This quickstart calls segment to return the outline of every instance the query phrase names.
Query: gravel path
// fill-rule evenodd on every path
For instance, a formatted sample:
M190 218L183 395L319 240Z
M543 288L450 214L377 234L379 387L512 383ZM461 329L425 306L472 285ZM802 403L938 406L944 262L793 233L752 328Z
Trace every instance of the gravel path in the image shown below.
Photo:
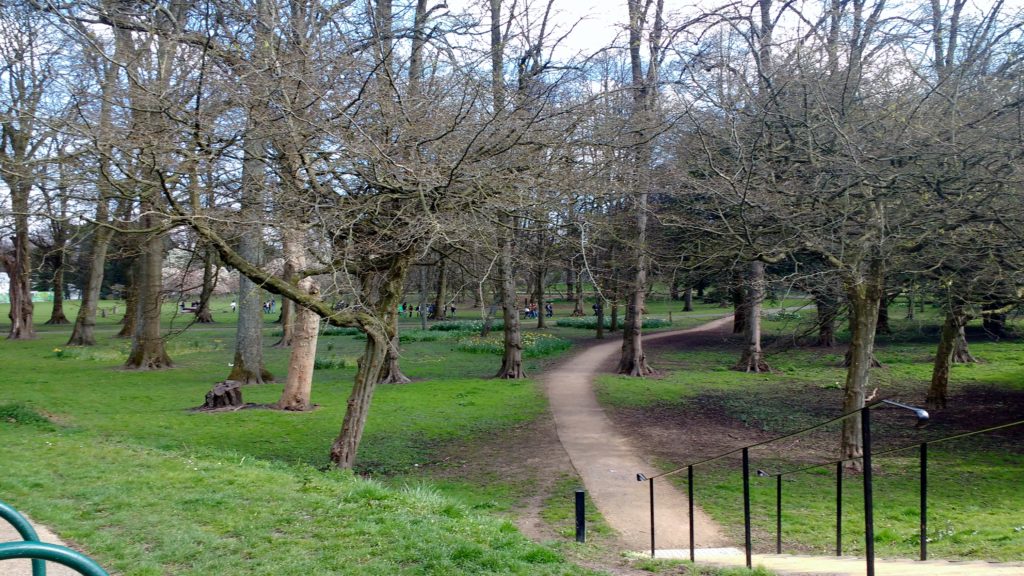
M657 470L643 453L615 428L598 403L592 386L594 378L613 369L621 348L620 339L611 340L591 347L561 363L545 375L544 381L559 438L597 507L608 524L617 531L627 546L639 550L650 547L649 484L635 479L638 471L649 475ZM667 481L655 482L656 532L657 548L683 548L689 546L688 521L688 503L685 495L671 486ZM701 510L695 509L695 545L703 549L727 545L719 527ZM719 336L732 322L731 315L688 330L659 333L645 337L645 342L668 339L683 334L690 336L705 332L710 337Z

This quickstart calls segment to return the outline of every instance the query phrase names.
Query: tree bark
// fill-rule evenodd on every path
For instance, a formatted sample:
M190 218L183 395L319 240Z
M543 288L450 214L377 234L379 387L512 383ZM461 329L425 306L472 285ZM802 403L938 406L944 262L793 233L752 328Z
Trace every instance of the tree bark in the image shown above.
M263 210L265 178L262 156L266 141L261 132L260 122L255 111L250 111L249 131L244 142L241 184L242 194L238 226L241 232L237 250L241 257L258 266L263 260L261 215ZM264 366L262 347L262 330L263 312L262 289L244 274L239 277L238 322L236 330L236 345L232 369L227 379L240 382L244 385L259 384L273 380L273 376Z
M411 382L411 379L404 374L401 369L399 360L400 356L400 338L397 325L392 327L395 333L390 342L385 359L385 364L380 382L380 384L403 384Z
M685 288L683 299L684 299L684 305L683 312L693 312L693 289L690 285Z
M139 283L140 273L139 268L141 264L141 255L137 255L132 258L132 262L128 267L128 285L126 286L125 307L125 313L121 321L121 328L116 337L121 338L131 338L135 332L138 319L137 311L139 298Z
M82 291L82 298L73 329L67 345L86 346L92 346L96 344L95 331L97 309L103 280L108 249L113 232L110 228L101 225L96 228L93 235L92 248L87 282ZM102 223L106 220L106 207L101 210L97 209L97 220Z
M744 300L745 296L742 283L742 278L739 272L735 272L733 276L731 291L732 300L734 311L733 334L741 334L745 332L747 323L746 312L746 306Z
M890 299L884 296L883 297L879 307L879 315L876 328L877 333L882 334L892 334L892 330L889 321L889 305Z
M124 368L142 370L169 368L173 365L165 350L164 342L160 330L160 319L162 300L162 278L164 237L159 234L150 234L143 244L142 251L138 259L136 282L137 287L136 324L132 340L132 347ZM143 209L142 226L147 229L156 227L157 223L152 208L144 204Z
M965 314L961 322L959 322L954 344L954 350L952 360L955 363L977 363L978 359L971 354L965 332L966 324L972 318Z
M843 413L850 412L863 408L870 379L870 370L872 366L874 341L879 310L884 288L883 268L880 259L874 259L869 262L866 271L862 274L848 272L844 282L850 306L850 325L851 341L849 353L850 362L844 386ZM862 454L861 424L859 417L850 417L843 421L841 441L841 455L844 459L851 458L859 458ZM860 460L851 460L847 467L860 471L862 467Z
M636 203L637 234L636 271L631 301L627 309L626 321L623 332L623 344L617 373L641 377L654 373L647 363L642 340L642 326L645 303L645 291L647 280L646 246L647 206L648 194L644 189L637 194Z
M439 257L438 270L438 274L434 306L434 311L430 318L434 320L445 320L447 316L446 312L447 298L447 260L443 255Z
M948 310L940 334L940 339L934 361L931 381L925 403L931 408L946 408L947 404L950 372L956 345L957 334L963 323L963 314L954 307Z
M359 360L353 388L347 403L346 412L340 433L332 445L330 457L336 468L352 469L364 429L375 387L380 380L390 342L398 334L389 334L392 327L397 325L397 306L401 301L405 279L411 256L407 253L400 253L394 256L383 281L377 290L377 298L375 306L376 317L384 319L384 325L388 329L382 330L379 324L362 325L367 337L363 354ZM364 301L372 301L370 282L363 281Z
M195 313L197 323L214 323L210 303L216 286L218 267L214 259L214 255L212 250L204 248L204 265L202 286L199 301L199 305Z
M508 217L503 235L499 265L499 273L501 281L501 294L504 328L504 341L502 365L494 377L504 379L518 379L526 377L522 361L522 346L520 328L518 304L515 287L515 278L513 268L513 236L516 224L514 217Z
M764 263L756 260L751 262L748 277L747 275L746 295L744 299L746 319L744 335L745 347L740 359L733 370L758 373L771 371L770 367L764 359L761 344L761 321L760 317L764 293Z
M831 348L836 346L837 342L835 330L835 325L839 310L839 306L837 300L829 293L819 293L814 296L816 307L816 320L818 336L815 346Z
M10 191L15 233L12 238L13 252L5 258L5 265L9 278L10 305L9 314L11 325L7 338L13 340L27 340L36 338L33 320L34 306L31 299L31 275L28 216L29 210L29 198L31 185L23 178L5 177Z
M297 306L291 340L291 350L286 380L282 394L275 407L282 410L295 411L306 411L312 408L311 393L320 323L320 316L307 308ZM312 297L319 297L320 291L312 278L303 278L297 286ZM282 305L290 300L282 298Z
M537 329L544 329L546 326L546 316L545 305L546 303L544 289L544 279L546 275L546 270L542 268L536 271L534 282L534 298L537 304Z
M581 278L576 271L575 267L573 267L574 274L577 274L576 281L574 285L575 289L573 293L574 304L574 308L571 314L572 317L583 317L587 314L584 309L584 284Z
M66 242L65 233L61 232L61 237L55 243L54 249L55 253L51 256L54 270L52 285L54 295L53 300L53 306L50 318L46 322L47 325L60 325L69 324L63 308L65 286L64 285L64 273L66 266L65 260L66 256L65 248Z

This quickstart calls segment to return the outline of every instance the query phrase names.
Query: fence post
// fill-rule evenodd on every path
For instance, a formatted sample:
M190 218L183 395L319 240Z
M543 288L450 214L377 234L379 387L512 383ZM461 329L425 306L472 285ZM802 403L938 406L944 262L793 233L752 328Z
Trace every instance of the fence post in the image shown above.
M776 476L776 499L777 531L776 554L782 554L782 474Z
M650 520L651 542L651 557L655 559L655 514L654 491L654 478L650 478L649 481Z
M746 566L748 569L752 567L752 544L751 529L750 506L749 467L749 451L746 446L742 450L743 495L744 505L744 525Z
M860 410L862 430L863 491L864 495L865 535L866 576L875 576L874 563L873 499L872 470L871 449L870 407L865 406Z
M836 467L836 556L842 556L842 518L843 482L843 461L838 461Z
M923 561L927 560L927 462L927 443L921 443L920 446L920 560Z
M579 543L586 543L586 537L585 503L585 491L581 489L577 489L575 492L575 516L576 522L575 526L576 532L576 541Z
M690 561L695 562L695 531L694 508L694 485L693 466L689 465L687 470L688 480L688 505Z

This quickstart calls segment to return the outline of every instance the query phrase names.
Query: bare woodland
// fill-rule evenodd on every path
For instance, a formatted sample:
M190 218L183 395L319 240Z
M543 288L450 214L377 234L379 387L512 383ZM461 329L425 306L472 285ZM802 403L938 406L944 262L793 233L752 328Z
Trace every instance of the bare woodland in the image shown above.
M820 346L834 346L837 322L850 323L843 411L862 407L870 388L875 333L893 297L939 300L947 317L937 349L929 403L946 404L950 363L972 361L962 327L980 316L994 335L1024 296L1024 91L1024 16L998 0L981 8L961 0L897 4L886 0L744 1L692 8L664 0L623 0L621 33L609 46L577 48L572 24L558 18L559 0L476 0L459 9L428 0L190 0L65 2L26 0L0 4L0 175L3 181L2 264L10 279L12 340L34 337L31 291L38 279L60 295L72 281L83 300L75 322L70 345L91 346L107 261L119 261L130 302L125 332L133 340L128 369L170 369L158 310L168 294L163 272L171 257L188 260L197 322L211 321L208 304L223 269L238 272L238 329L229 381L251 384L273 380L262 361L261 294L272 294L285 309L281 345L293 348L280 409L307 410L319 324L359 328L367 337L344 422L329 454L336 467L352 467L376 385L402 381L397 314L401 304L432 305L439 319L465 293L487 324L501 312L505 350L496 377L523 378L520 313L524 304L543 304L558 283L579 314L611 318L611 333L622 338L621 373L641 377L651 373L641 341L646 298L656 283L688 303L709 286L733 294L744 345L736 370L769 371L760 344L760 312L768 280L781 278L816 301ZM860 454L858 423L849 419L842 441L846 456Z

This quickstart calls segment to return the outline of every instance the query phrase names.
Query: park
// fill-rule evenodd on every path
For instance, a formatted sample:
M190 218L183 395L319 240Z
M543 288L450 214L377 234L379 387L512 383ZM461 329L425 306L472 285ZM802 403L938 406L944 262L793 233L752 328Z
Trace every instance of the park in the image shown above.
M376 574L984 575L1024 575L1021 476L1024 466L1024 10L1015 2L780 1L568 0L187 0L64 2L0 2L0 332L0 575Z

